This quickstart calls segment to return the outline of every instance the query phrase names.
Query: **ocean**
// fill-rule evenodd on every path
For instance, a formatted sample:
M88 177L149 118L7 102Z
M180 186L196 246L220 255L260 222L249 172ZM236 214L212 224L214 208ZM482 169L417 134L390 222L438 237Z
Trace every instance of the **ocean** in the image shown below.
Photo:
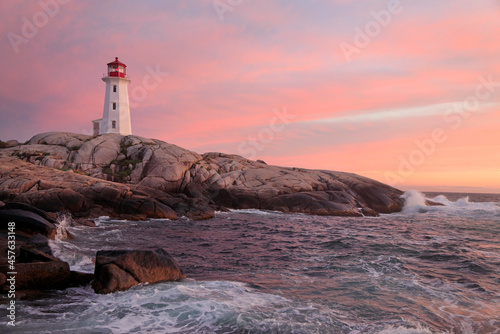
M98 227L69 227L76 239L55 241L50 243L55 255L70 263L72 270L93 272L93 260L98 249L152 249L163 247L175 258L187 276L187 280L137 286L127 291L104 295L96 295L90 287L76 288L52 292L45 298L33 301L19 301L17 305L16 327L7 329L13 333L321 333L500 333L500 194L426 194L429 198L445 206L424 207L424 195L412 190L406 194L407 204L402 213L360 218L316 216L254 210L237 210L217 213L215 218L196 222L185 218L177 220L120 221L103 217L97 220Z

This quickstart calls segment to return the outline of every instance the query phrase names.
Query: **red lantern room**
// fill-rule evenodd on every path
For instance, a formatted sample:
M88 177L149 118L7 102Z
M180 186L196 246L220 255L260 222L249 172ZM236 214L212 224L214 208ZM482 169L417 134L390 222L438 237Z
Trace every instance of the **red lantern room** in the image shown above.
M115 57L115 61L111 62L107 64L108 68L108 73L107 73L109 77L116 77L125 78L126 74L126 65L119 61L118 62L118 57Z

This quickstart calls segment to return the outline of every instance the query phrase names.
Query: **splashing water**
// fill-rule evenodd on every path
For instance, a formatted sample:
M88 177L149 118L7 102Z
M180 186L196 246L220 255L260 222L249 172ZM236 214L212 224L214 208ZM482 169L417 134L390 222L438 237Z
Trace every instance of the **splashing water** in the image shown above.
M427 210L426 199L425 195L420 192L416 190L412 190L405 192L401 197L405 200L405 204L403 208L403 212L426 212Z
M68 238L69 234L67 228L73 226L74 221L70 213L59 213L57 216L57 221L58 223L56 233L56 239L60 240L64 240Z
M479 211L483 212L492 213L498 212L500 206L499 203L491 202L474 202L470 201L469 196L464 195L464 197L458 198L455 202L443 195L439 195L432 198L428 198L422 193L416 190L411 190L404 193L401 198L405 199L405 204L403 208L403 213L417 213L440 212L457 213L459 212L472 214ZM428 206L426 201L431 201L442 205L437 206Z
M93 255L83 251L71 243L67 242L68 238L72 237L68 230L69 228L73 228L78 232L79 228L74 228L75 222L69 213L60 213L57 217L57 221L59 224L57 225L56 236L55 240L49 240L49 246L55 257L68 263L72 270L91 273L94 271L95 260L93 259Z
M471 333L500 333L500 322L497 318L500 295L497 287L500 280L500 206L500 195L493 201L474 202L477 196L464 194L450 200L443 196L427 196L445 206L425 207L426 196L414 190L403 195L407 201L403 212L373 218L329 217L294 214L250 212L237 211L217 214L215 218L206 221L176 220L119 221L102 217L96 227L68 227L75 239L50 241L55 255L70 263L72 270L92 272L96 250L105 249L144 249L163 247L177 260L189 279L179 282L140 285L128 291L107 295L96 295L89 286L53 292L49 298L33 302L19 301L19 325L12 332L27 333L294 333L386 334Z

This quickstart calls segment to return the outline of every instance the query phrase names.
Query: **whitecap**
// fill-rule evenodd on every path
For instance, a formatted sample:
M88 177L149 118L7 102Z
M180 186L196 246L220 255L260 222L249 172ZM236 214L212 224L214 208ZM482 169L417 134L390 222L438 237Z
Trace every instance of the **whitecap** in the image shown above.
M443 212L458 213L479 211L484 212L500 212L500 208L497 203L491 202L470 202L468 195L455 201L451 201L445 195L439 195L433 198L428 198L422 193L416 190L411 190L404 193L401 198L405 199L405 204L402 211L405 213L412 213ZM427 206L426 202L429 200L436 203L442 204L437 206Z
M418 325L414 328L398 327L390 326L383 330L379 332L376 333L378 334L430 334L432 333L429 329L421 327L422 326Z
M255 209L230 209L230 212L237 213L247 214L266 215L279 215L283 214L282 212L278 211L267 210Z
M49 246L51 249L53 256L63 261L69 263L71 270L82 272L93 273L94 271L95 261L93 257L89 255L77 246L71 243L61 240L49 240Z
M412 190L405 192L401 197L406 201L403 208L403 212L417 212L424 213L429 211L433 208L428 207L426 204L427 199L424 194L416 190Z

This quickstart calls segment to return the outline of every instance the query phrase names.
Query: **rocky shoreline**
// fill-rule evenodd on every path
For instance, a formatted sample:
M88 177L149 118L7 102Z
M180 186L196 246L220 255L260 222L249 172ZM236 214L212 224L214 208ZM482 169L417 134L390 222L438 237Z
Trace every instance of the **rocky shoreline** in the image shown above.
M186 277L174 259L164 249L148 250L102 250L97 252L95 260L95 274L72 271L69 264L55 257L50 246L50 240L54 240L56 236L61 239L72 238L71 234L50 214L24 203L0 202L0 269L0 291L12 297L19 299L31 299L43 296L44 291L79 286L84 286L91 283L95 292L102 294L125 290L140 283L153 283L163 281L176 281Z
M8 270L7 248L8 222L16 221L16 257L21 272L18 285L26 291L59 288L90 283L94 275L72 272L67 264L53 257L48 244L48 239L54 239L58 224L55 218L58 213L68 213L78 224L93 225L92 219L104 216L133 220L143 220L149 218L165 218L173 220L183 216L193 219L208 219L214 217L215 212L233 209L258 209L335 216L370 216L401 211L403 206L402 191L368 178L351 173L272 166L262 161L252 161L237 155L218 153L199 154L159 140L113 134L102 135L97 137L60 132L38 134L23 144L10 140L0 148L0 202L0 231L0 285L5 292L8 287L5 274ZM138 250L130 255L129 251L113 254L101 253L96 260L96 279L93 284L96 292L106 293L125 289L137 283L182 279L184 274L164 250L146 253ZM154 268L150 267L151 262L158 265Z
M251 161L240 156L220 153L206 153L202 155L162 141L134 136L125 136L110 134L94 137L78 134L54 132L36 135L25 144L0 149L0 200L26 203L49 212L69 211L76 217L98 218L101 214L129 219L160 218L175 219L183 215L193 219L205 219L213 217L215 211L227 208L244 209L250 208L321 215L358 216L401 211L403 206L402 191L368 178L351 173L272 166L262 161Z

